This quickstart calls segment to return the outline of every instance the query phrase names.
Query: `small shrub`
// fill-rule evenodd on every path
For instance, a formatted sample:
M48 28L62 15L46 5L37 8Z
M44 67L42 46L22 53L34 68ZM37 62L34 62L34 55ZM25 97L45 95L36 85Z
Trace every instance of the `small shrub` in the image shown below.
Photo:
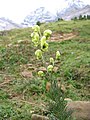
M36 25L40 26L42 24L40 23L42 22L38 21L37 20Z

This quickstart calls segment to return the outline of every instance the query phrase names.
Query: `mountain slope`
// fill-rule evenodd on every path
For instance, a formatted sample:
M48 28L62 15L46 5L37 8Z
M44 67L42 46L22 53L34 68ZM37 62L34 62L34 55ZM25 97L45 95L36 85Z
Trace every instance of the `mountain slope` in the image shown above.
M48 22L55 21L56 18L57 17L45 9L45 7L41 7L39 8L38 8L34 11L30 13L30 14L26 16L23 23L22 24L22 25L29 26L35 25L37 21L44 22Z
M80 0L63 0L67 3L66 6L61 10L57 9L59 10L57 10L55 15L45 9L45 7L42 7L38 8L34 11L30 12L30 14L26 16L22 24L24 27L31 26L35 25L36 23L36 22L40 21L41 23L45 22L49 22L57 20L58 18L62 18L66 20L69 20L73 18L73 17L77 17L81 15L88 15L86 14L90 15L90 5L86 5Z
M62 11L58 13L58 17L68 20L69 20L75 17L79 17L81 15L90 15L90 5L87 5L81 8L78 7L73 4L71 7L69 7L63 11Z
M76 8L81 8L85 6L86 5L82 2L84 1L78 0L65 0L68 4L69 7L76 6L78 7Z
M0 30L2 31L3 30L7 30L17 28L21 28L22 26L17 24L10 20L3 17L1 18L0 19Z

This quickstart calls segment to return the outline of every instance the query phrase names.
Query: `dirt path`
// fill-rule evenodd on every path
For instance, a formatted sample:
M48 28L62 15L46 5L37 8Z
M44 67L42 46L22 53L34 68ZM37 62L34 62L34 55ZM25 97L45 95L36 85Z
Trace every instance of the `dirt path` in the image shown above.
M72 32L70 33L53 33L51 37L50 41L60 41L61 42L62 41L71 39L77 36L79 34Z

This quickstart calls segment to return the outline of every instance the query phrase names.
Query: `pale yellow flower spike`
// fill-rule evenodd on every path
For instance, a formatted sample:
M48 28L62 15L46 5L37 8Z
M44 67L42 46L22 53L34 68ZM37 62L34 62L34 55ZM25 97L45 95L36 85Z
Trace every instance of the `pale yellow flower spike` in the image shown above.
M48 73L49 72L52 72L53 70L53 65L49 65L47 68Z
M56 53L56 60L59 60L61 55L60 56L60 52L58 50Z
M42 52L39 48L38 50L36 50L35 54L37 58L38 59L42 59Z

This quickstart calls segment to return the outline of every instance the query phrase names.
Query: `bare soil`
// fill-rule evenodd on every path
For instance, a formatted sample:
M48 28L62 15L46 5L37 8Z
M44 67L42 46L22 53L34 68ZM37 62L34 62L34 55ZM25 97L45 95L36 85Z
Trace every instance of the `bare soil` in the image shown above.
M55 41L59 42L60 41L61 42L65 40L69 40L76 37L76 36L79 34L75 32L67 33L59 32L61 33L53 33L50 39L50 41L53 41L51 42Z

